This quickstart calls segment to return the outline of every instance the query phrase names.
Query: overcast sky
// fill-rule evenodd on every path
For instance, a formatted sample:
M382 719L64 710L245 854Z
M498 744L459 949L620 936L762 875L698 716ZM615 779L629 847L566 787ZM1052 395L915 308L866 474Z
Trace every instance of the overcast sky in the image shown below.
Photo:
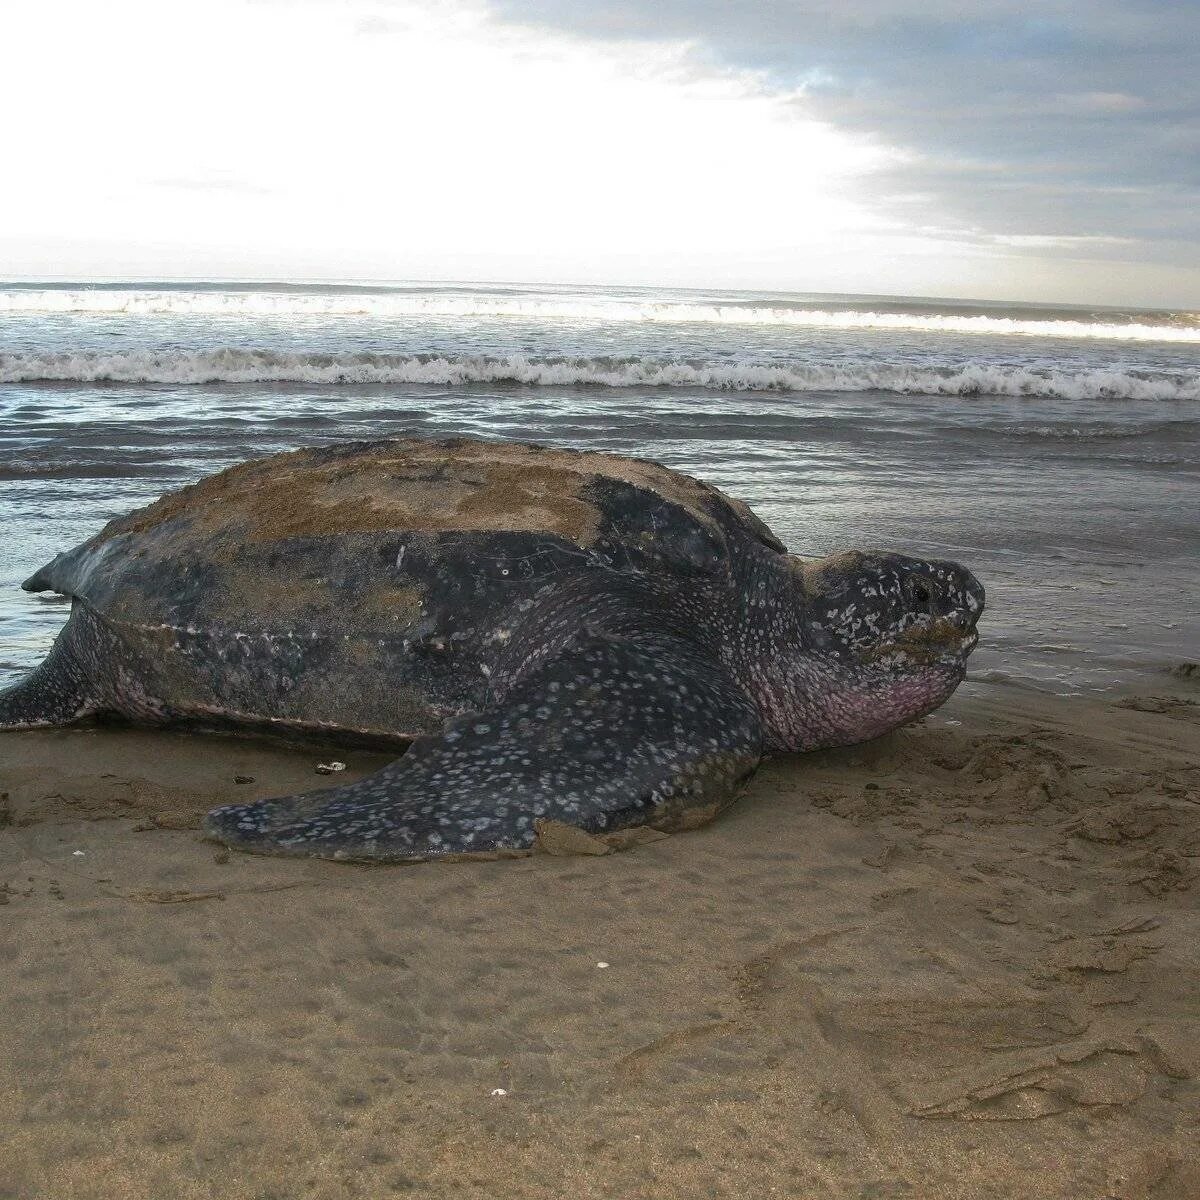
M224 0L10 0L0 7L0 42L8 50L0 90L5 118L4 188L0 189L0 275L58 277L422 278L617 283L903 293L1200 307L1200 6L1140 0L840 0L836 5L795 0Z

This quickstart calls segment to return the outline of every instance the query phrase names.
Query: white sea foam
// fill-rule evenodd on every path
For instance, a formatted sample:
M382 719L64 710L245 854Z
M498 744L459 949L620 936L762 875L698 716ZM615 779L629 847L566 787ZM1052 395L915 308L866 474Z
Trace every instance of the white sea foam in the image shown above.
M482 294L451 295L401 292L319 292L117 289L20 288L0 291L0 313L55 313L269 317L500 318L607 323L753 325L835 330L913 330L931 333L976 334L1200 344L1200 327L1195 325L1074 319L1041 319L948 313L931 314L759 305L555 297L536 298Z
M66 381L144 384L297 383L326 385L415 384L452 385L509 383L536 386L598 386L614 388L687 388L747 392L880 391L911 394L960 395L984 394L1075 399L1200 400L1200 372L1127 372L1115 369L1072 371L966 362L952 366L932 367L866 362L851 364L720 362L652 358L564 357L342 353L334 354L288 353L231 348L209 351L47 352L0 352L0 382Z

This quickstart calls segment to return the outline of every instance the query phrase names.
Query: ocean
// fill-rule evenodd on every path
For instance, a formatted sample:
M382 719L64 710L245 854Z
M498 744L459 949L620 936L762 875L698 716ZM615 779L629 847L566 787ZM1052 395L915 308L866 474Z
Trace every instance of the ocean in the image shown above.
M1200 655L1200 313L867 296L463 284L133 283L0 283L0 687L40 661L68 613L64 601L21 593L21 579L119 514L238 460L308 444L399 435L511 438L647 456L700 477L749 502L796 554L817 556L856 546L959 559L986 584L989 604L970 674L977 680L1070 694L1126 687Z

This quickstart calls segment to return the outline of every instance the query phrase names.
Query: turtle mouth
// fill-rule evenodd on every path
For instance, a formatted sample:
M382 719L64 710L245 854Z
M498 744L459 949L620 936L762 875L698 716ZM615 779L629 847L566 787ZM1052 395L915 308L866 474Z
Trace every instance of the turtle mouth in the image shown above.
M931 622L907 627L888 641L860 652L859 661L864 664L882 661L927 666L962 665L978 643L979 636L973 622L960 621L947 617L940 617Z

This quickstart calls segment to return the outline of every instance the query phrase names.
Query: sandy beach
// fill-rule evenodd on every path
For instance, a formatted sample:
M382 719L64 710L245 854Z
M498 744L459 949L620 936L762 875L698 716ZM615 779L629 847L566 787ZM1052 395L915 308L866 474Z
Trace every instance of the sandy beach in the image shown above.
M0 204L0 1200L1200 1200L1200 71L1200 4L653 0L0 1L6 186Z
M615 853L379 868L241 856L199 839L198 816L212 804L329 784L313 767L326 753L212 736L102 729L6 734L0 742L0 1122L0 1197L148 1197L280 1200L400 1195L506 1197L932 1197L1195 1198L1200 1187L1200 686L1166 675L1159 686L1103 702L970 683L926 721L860 748L773 760L715 825ZM353 778L385 758L345 751Z

